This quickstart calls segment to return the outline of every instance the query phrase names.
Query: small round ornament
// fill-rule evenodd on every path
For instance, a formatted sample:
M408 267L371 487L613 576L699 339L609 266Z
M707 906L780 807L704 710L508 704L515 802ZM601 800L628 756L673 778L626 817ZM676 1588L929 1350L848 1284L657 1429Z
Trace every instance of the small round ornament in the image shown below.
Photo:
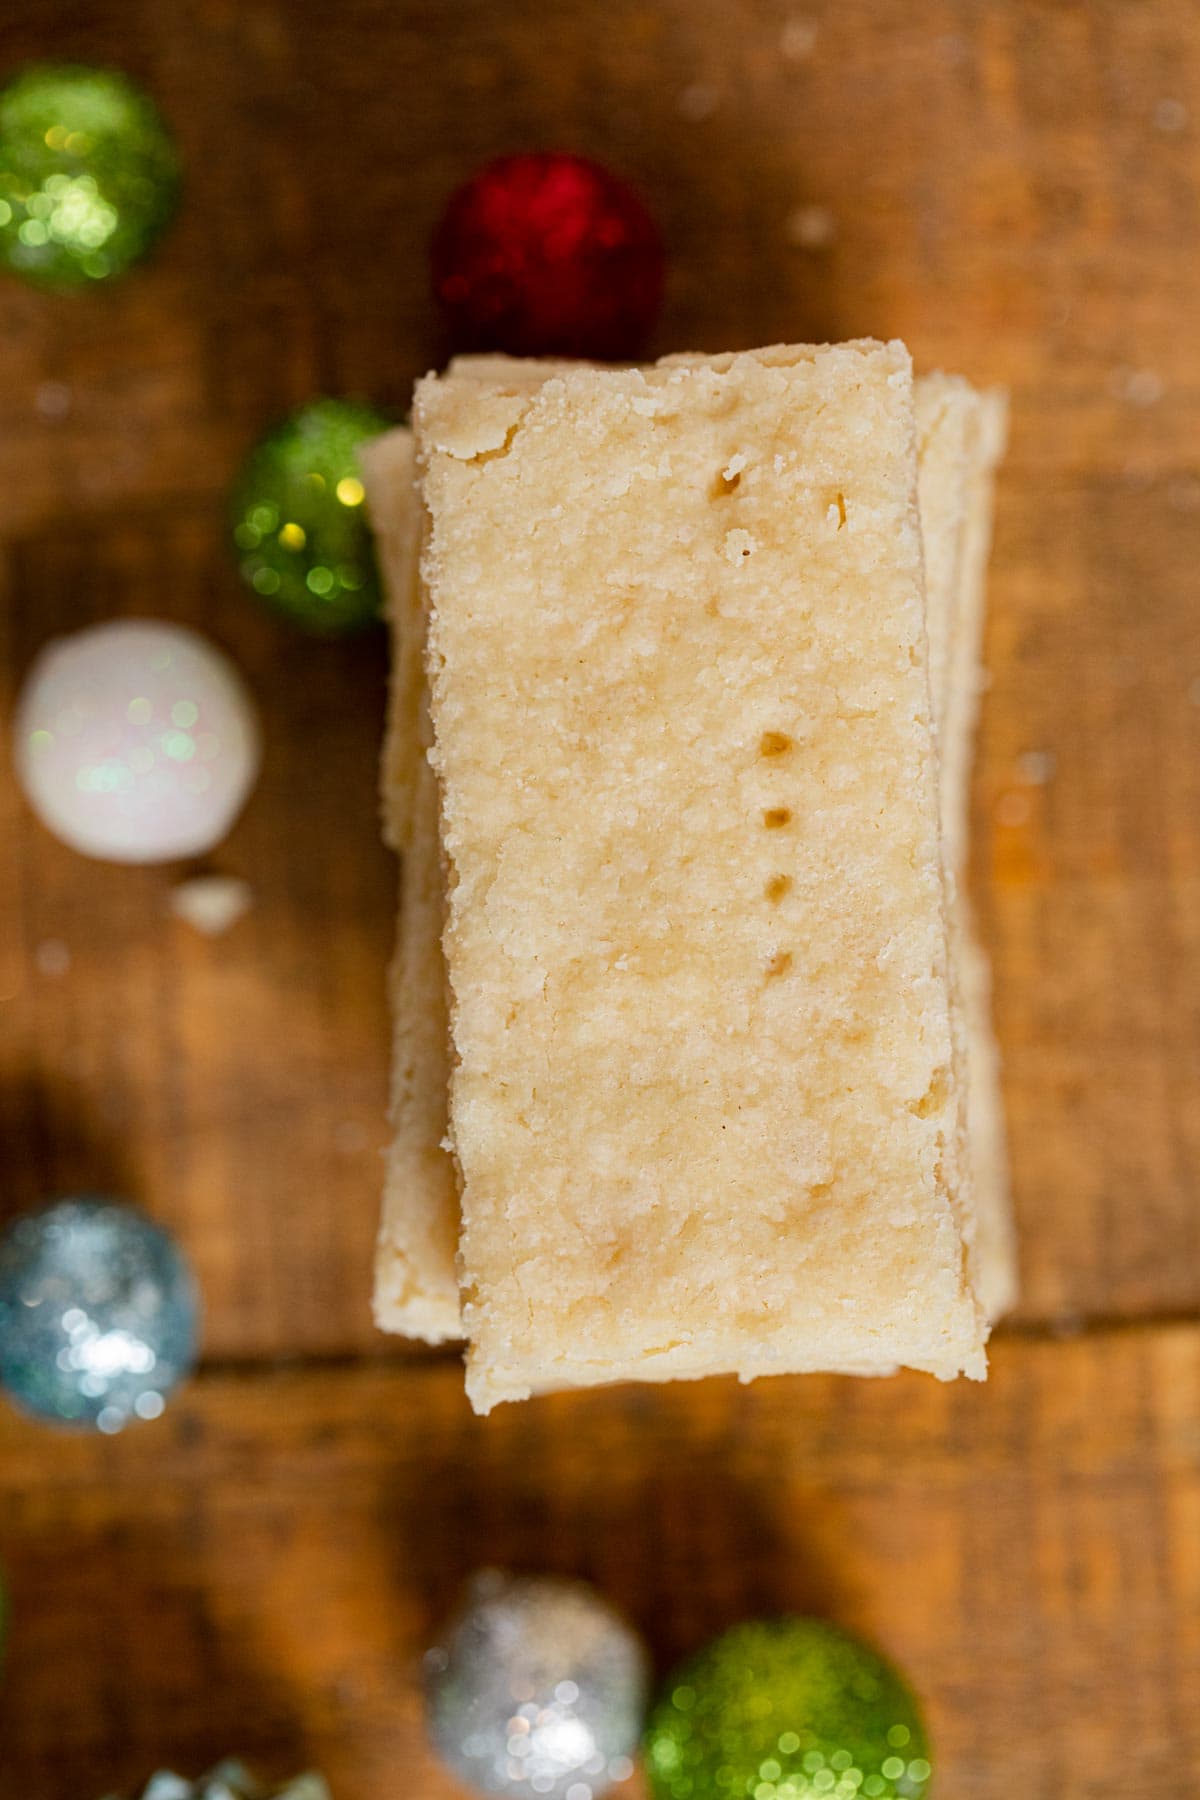
M574 154L540 153L506 156L487 165L452 195L431 243L433 288L458 350L501 350L513 354L620 360L638 356L658 316L662 298L664 259L659 229L632 187L602 166Z
M226 835L253 785L259 767L259 734L252 702L234 665L210 643L186 628L159 621L121 619L50 642L38 655L24 682L15 716L15 761L22 784L34 811L57 837L82 854L122 862L157 862L206 853Z
M324 398L299 409L261 439L248 455L231 489L230 512L233 539L243 579L256 595L305 629L320 635L340 635L368 625L379 616L380 590L366 514L358 453L362 444L389 428L389 420L365 404Z
M486 1793L565 1800L593 1800L631 1772L644 1716L648 1669L645 1651L630 1627L587 1586L555 1578L507 1576L487 1571L470 1584L463 1610L426 1659L428 1720L432 1743L459 1778Z
M645 1741L647 1771L654 1800L924 1800L932 1773L927 1739L914 1698L896 1671L868 1645L825 1622L800 1617L742 1624L720 1637L675 1673L651 1713Z
M81 66L46 64L27 67L0 92L0 264L37 284L61 288L76 287L115 277L145 256L174 214L179 193L179 162L173 141L154 103L121 73Z
M192 1274L170 1235L138 1210L106 1197L81 1195L14 1218L0 1237L0 1385L17 1406L41 1419L117 1433L132 1419L151 1420L161 1415L168 1395L193 1366L197 1347L199 1302Z
M157 1772L141 1792L140 1800L331 1800L328 1787L322 1776L309 1772L279 1786L262 1784L239 1760L231 1759L223 1762L194 1782L169 1771Z

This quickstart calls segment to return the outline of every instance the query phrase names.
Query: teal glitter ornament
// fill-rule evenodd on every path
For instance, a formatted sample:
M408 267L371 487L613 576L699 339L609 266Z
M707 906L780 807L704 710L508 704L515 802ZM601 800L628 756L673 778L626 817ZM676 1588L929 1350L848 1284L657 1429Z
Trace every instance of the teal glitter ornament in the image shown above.
M322 635L338 635L359 629L378 618L380 589L366 515L358 452L362 444L389 428L390 421L365 404L322 398L303 407L262 438L247 457L230 493L231 529L243 579L255 594L304 629Z
M741 1625L721 1636L675 1673L651 1713L645 1743L647 1771L654 1800L925 1800L932 1774L928 1743L915 1700L900 1676L879 1654L856 1638L818 1619L784 1618Z
M117 1433L132 1419L151 1420L162 1415L168 1395L192 1367L197 1347L199 1303L193 1275L171 1236L137 1209L102 1196L72 1197L15 1218L0 1235L0 1385L17 1406L43 1420Z
M155 104L121 73L72 65L32 65L0 91L0 264L29 280L48 287L75 288L115 277L146 255L176 211L180 182L179 162L174 143Z

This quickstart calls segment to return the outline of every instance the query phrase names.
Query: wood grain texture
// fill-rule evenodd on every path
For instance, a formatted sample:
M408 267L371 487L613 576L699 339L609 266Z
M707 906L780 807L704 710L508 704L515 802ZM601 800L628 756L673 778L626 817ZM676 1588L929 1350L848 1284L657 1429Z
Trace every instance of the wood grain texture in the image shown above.
M485 1562L593 1579L648 1634L660 1673L734 1619L791 1608L828 1614L874 1637L905 1666L926 1701L939 1755L939 1792L952 1800L1069 1799L1180 1800L1200 1794L1200 1338L1187 1327L1001 1346L987 1391L902 1378L891 1384L786 1377L743 1391L731 1382L566 1396L473 1418L451 1363L206 1379L175 1405L161 1429L112 1442L52 1440L7 1418L0 1422L0 1550L12 1572L14 1648L0 1715L5 1747L0 1794L62 1800L130 1783L158 1757L195 1768L235 1743L280 1773L309 1758L352 1800L450 1800L457 1791L423 1746L418 1660L465 1574Z
M203 626L243 664L265 715L267 751L261 789L212 866L249 879L257 905L225 939L202 942L166 912L174 871L82 864L35 826L0 766L0 1215L64 1188L106 1186L134 1195L184 1236L206 1287L208 1370L161 1424L114 1444L62 1441L0 1415L0 1546L17 1599L12 1651L0 1698L0 1797L67 1800L241 1746L275 1769L320 1760L342 1800L450 1794L421 1749L413 1660L461 1572L484 1558L591 1575L633 1612L667 1659L742 1614L809 1604L877 1634L930 1697L950 1800L1200 1797L1195 1697L1200 1660L1200 619L1193 593L1200 552L1200 35L1187 0L969 6L961 0L561 0L29 0L0 20L0 71L45 55L121 64L152 88L179 135L189 176L184 212L153 263L109 292L57 299L0 281L0 730L28 662L48 635L115 614L161 614ZM975 824L974 894L995 962L1026 1295L986 1390L814 1382L597 1394L469 1419L454 1364L386 1364L367 1307L388 1071L384 991L396 878L376 834L374 775L385 675L381 638L319 648L276 624L241 593L222 544L222 496L243 449L268 422L317 391L360 393L401 414L413 376L445 355L426 292L425 240L449 188L490 154L540 145L589 151L630 174L664 223L672 267L657 351L870 333L904 335L920 362L1012 388L1014 438L1001 483ZM281 1375L272 1360L346 1359Z

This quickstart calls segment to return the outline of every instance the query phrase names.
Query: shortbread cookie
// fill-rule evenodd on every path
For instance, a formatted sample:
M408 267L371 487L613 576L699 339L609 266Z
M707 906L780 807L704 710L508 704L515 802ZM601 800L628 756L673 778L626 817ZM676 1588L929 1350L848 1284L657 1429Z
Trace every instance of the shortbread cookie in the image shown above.
M443 1036L426 1043L425 1060L412 1067L404 1054L407 1020L444 1018L440 904L414 905L415 877L402 904L400 939L412 963L408 982L396 964L398 1102L378 1257L375 1308L381 1328L439 1340L459 1332L459 1300L455 1261L460 1209L453 1163L445 1147L448 1052ZM965 804L974 708L980 685L978 659L993 470L1003 446L1004 407L1000 395L977 393L958 378L935 375L917 380L919 491L925 552L932 688L937 716L956 715L956 756L943 741L940 784L944 830ZM415 594L415 517L411 433L399 429L367 452L370 498L395 631L392 719L383 771L384 803L397 841L397 796L408 810L414 783L424 788L416 834L416 852L431 850L436 828L436 800L411 687L412 651L423 635ZM978 1282L984 1310L993 1321L1014 1303L1016 1270L997 1053L991 1027L987 958L974 941L960 884L951 954L964 960L959 974L968 1054L968 1138L978 1223ZM450 373L519 389L532 388L564 368L560 363L477 356L455 359ZM949 691L952 678L967 700L954 708ZM432 1004L421 996L421 973L431 977ZM437 1234L413 1229L423 1221L438 1221Z
M441 950L443 887L437 829L437 789L423 750L427 729L417 557L420 515L413 484L414 460L411 432L400 428L372 442L359 453L387 596L392 642L392 681L381 785L385 837L403 855L398 937L390 978L394 1030L391 1112L392 1128L376 1261L375 1316L380 1328L436 1342L461 1336L459 1293L454 1269L460 1218L456 1172L444 1144L447 1130L448 1034L444 963Z
M461 1172L469 1392L480 1408L542 1388L617 1379L905 1364L946 1376L984 1373L983 1330L968 1263L974 1221L957 1139L963 1087L955 1066L925 630L911 373L903 347L865 344L728 356L656 371L571 371L527 395L454 378L420 383L415 418L427 527L428 664L450 894L446 947L453 998L452 1137Z

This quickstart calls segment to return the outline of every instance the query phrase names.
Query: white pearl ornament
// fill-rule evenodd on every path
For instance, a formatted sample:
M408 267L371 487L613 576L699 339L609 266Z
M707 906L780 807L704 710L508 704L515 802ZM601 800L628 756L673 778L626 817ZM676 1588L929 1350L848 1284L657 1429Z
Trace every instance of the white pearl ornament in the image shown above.
M260 762L259 734L253 703L239 674L226 656L192 630L160 621L119 619L49 642L36 657L22 688L14 724L17 772L31 806L48 829L68 846L88 856L125 863L153 863L204 854L224 838L254 785Z

